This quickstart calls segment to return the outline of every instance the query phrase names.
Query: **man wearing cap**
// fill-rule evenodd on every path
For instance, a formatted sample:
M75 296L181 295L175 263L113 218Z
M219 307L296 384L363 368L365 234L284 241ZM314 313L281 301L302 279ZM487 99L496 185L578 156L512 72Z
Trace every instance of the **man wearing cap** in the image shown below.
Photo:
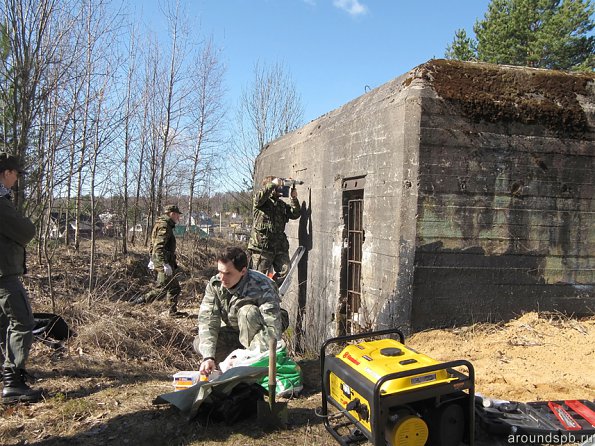
M177 205L167 205L164 210L164 214L157 218L156 222L152 230L150 252L152 257L148 267L157 271L157 277L156 288L143 296L133 299L132 303L139 304L150 303L156 300L160 300L167 296L169 307L169 315L173 317L182 317L187 314L178 311L177 307L178 303L178 298L181 292L181 288L177 276L178 272L178 267L176 259L176 240L173 230L175 226L179 221L181 214L180 210Z
M35 227L31 221L19 213L13 204L11 190L16 183L20 174L24 173L17 158L3 151L0 155L0 343L1 349L0 356L3 360L2 376L3 380L2 402L6 404L21 402L35 402L41 399L42 391L31 389L26 382L27 374L25 367L33 340L33 330L35 323L27 292L23 286L19 277L26 272L25 257L25 248L35 235Z
M289 243L285 231L286 223L291 219L298 219L300 215L300 206L295 187L291 189L291 202L287 203L280 199L280 189L283 185L283 180L269 175L263 179L262 187L255 195L253 201L253 226L247 250L251 253L250 267L265 274L269 273L269 269L273 267L276 273L275 279L280 286L288 273L291 266L289 254Z

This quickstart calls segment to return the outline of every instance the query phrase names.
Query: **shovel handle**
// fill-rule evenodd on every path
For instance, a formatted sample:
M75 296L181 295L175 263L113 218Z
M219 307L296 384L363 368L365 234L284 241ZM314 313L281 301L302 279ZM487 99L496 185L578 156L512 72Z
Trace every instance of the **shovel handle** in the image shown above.
M276 337L272 336L269 340L269 361L268 378L269 400L270 405L272 410L275 403L276 383L276 352L277 342Z

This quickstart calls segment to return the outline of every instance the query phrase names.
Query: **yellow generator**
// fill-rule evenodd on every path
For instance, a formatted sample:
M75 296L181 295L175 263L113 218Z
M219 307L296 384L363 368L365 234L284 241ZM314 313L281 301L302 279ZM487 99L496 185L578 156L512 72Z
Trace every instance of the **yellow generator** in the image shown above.
M441 363L404 345L404 335L396 329L391 329L329 339L321 346L322 400L322 414L326 428L341 445L350 445L368 441L375 446L455 446L463 442L474 445L474 368L468 361L458 360ZM330 346L348 344L336 355L327 354ZM400 341L390 338L368 340L389 335L398 335ZM336 409L329 413L329 403Z

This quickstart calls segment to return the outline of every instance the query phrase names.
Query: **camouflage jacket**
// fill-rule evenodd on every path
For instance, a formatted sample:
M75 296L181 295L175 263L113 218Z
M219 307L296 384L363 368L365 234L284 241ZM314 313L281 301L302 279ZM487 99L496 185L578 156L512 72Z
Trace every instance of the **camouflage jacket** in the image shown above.
M175 227L175 223L168 215L164 214L158 218L152 230L151 239L151 257L157 270L161 270L164 264L169 264L173 269L177 268L176 253L176 239L173 232L173 228Z
M282 330L280 308L280 300L276 283L260 272L248 269L246 274L235 287L227 289L223 286L218 275L213 276L207 286L199 311L198 324L200 344L199 351L202 357L215 357L218 336L222 320L226 325L238 329L238 310L245 305L254 305L258 307L268 330L267 336L261 337L260 339L266 338L266 345L259 345L260 351L268 350L268 340L271 335L281 340ZM247 344L245 348L251 348Z
M253 226L248 246L249 250L257 252L285 252L289 250L289 244L285 232L285 225L291 219L298 219L300 216L300 205L297 198L292 198L290 205L272 195L276 187L273 183L268 183L265 187L258 191L254 198L253 205Z
M0 195L0 277L4 277L14 275L23 275L26 271L26 261L25 246L32 240L35 235L36 230L34 224L27 218L21 215L15 207L9 195ZM4 188L2 192L7 192Z

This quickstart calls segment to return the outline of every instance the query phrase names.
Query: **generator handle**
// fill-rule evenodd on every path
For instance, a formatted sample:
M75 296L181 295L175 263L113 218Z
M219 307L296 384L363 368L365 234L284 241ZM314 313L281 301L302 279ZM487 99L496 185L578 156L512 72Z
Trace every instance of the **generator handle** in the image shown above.
M455 360L453 361L438 363L428 366L388 374L379 378L375 385L374 394L380 395L381 386L388 381L400 378L416 375L421 375L425 373L446 369L451 369L455 367L464 366L467 370L468 375L467 376L470 390L474 391L475 374L473 365L468 360Z
M390 329L380 330L378 331L361 333L352 335L348 335L331 338L327 340L322 344L320 352L320 368L322 376L322 402L321 415L324 417L325 423L328 427L328 420L326 417L328 414L327 398L326 385L325 385L327 377L325 374L325 366L326 348L331 344L336 343L369 337L373 337L391 334L397 334L399 337L400 343L403 344L405 339L403 334L398 328L392 328Z
M381 330L377 331L360 333L352 335L348 335L331 338L326 341L322 344L321 351L321 360L323 361L324 356L326 355L326 347L331 344L336 343L343 342L370 337L374 337L391 334L397 334L399 337L400 344L404 344L405 338L403 334L399 329L395 328L391 328L389 329Z

